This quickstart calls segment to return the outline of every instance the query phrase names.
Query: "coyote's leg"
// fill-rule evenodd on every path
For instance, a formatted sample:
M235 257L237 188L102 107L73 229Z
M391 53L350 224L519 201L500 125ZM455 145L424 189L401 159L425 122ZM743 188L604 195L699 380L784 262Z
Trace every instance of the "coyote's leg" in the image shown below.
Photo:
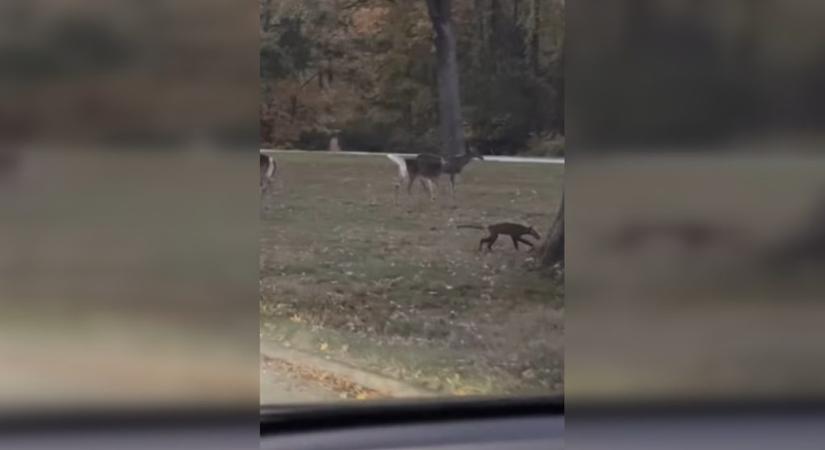
M519 237L520 238L516 238L519 242L523 243L529 246L531 251L535 248L535 245L531 242L523 238Z
M488 248L488 251L492 251L492 246L496 241L498 237L498 235L496 234L480 240L479 250L481 250L484 244L486 243Z

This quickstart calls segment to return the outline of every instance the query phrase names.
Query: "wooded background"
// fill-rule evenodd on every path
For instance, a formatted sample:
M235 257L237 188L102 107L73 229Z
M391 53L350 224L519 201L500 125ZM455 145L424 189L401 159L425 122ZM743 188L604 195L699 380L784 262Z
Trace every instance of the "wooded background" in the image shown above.
M344 150L410 152L439 151L439 133L437 68L433 26L424 0L407 1L375 0L261 0L261 41L260 55L262 92L260 124L262 146L270 147L326 150L335 136ZM564 0L453 0L451 6L456 34L464 134L467 141L486 154L518 154L561 155L564 151L564 74L563 70L564 22Z

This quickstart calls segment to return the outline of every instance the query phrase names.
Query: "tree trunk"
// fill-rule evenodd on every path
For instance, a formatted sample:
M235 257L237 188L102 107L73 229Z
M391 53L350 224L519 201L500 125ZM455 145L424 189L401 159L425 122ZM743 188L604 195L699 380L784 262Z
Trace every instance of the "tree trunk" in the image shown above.
M452 20L451 0L427 0L427 5L435 36L435 43L437 58L437 79L439 102L439 115L442 152L444 156L458 155L464 150L463 123L460 98L459 73L457 59L457 47L456 36Z
M500 68L499 59L501 51L501 44L495 40L502 36L501 29L501 20L502 8L499 0L491 0L490 7L490 22L489 26L490 30L488 34L490 40L488 43L488 48L491 58L492 67L496 75L500 75L501 71Z
M542 267L551 267L558 263L564 264L564 198L559 209L548 233L546 240L541 249L541 263Z
M294 122L295 121L295 117L297 113L298 101L296 96L292 95L291 97L290 95L290 107L289 111L290 115L290 122Z
M272 9L271 4L271 0L264 0L261 5L261 30L264 32L268 32L271 28Z
M540 67L540 32L542 24L541 19L541 0L534 0L533 5L533 21L534 19L532 34L531 51L530 55L531 63L535 75L539 77L541 72Z
M478 70L481 68L483 55L485 54L486 40L486 17L485 0L474 0L474 16L476 23L476 33L472 48L473 48L473 69Z

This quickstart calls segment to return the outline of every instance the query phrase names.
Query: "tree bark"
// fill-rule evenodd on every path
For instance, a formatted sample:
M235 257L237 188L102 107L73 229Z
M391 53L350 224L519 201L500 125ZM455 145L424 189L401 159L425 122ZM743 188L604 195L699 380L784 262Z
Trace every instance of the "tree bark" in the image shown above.
M476 30L475 38L473 44L473 70L479 70L482 64L482 58L485 52L486 42L486 15L485 0L474 0L474 15Z
M531 52L530 57L532 67L535 75L539 76L541 72L540 67L540 32L542 24L541 19L541 0L533 0L533 20L534 20L532 33Z
M564 199L562 199L562 203L548 232L546 240L541 249L541 267L551 267L558 263L564 266Z
M501 44L495 40L502 35L501 30L501 19L502 10L500 0L491 0L490 7L490 14L488 51L490 51L492 68L497 76L501 74L499 60L501 49Z
M439 117L442 152L443 156L451 156L460 154L464 148L463 121L461 109L459 77L457 58L457 41L452 19L452 0L427 0L427 5L435 36L435 43L437 59L437 79L439 102Z

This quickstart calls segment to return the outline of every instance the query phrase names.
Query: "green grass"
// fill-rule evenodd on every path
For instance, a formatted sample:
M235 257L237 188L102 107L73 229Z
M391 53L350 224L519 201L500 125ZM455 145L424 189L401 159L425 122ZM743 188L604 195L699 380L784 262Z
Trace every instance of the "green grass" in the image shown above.
M558 391L561 386L563 287L541 272L531 270L533 256L524 250L516 252L509 240L501 239L491 254L477 252L480 230L457 230L456 224L512 221L534 225L541 233L548 229L560 199L563 167L552 165L475 162L468 166L458 183L458 193L455 202L444 192L433 204L417 185L412 198L404 192L396 205L393 186L398 169L386 157L294 153L277 155L280 179L263 201L261 246L262 326L265 336L305 350L339 349L332 357L449 393L513 394Z

